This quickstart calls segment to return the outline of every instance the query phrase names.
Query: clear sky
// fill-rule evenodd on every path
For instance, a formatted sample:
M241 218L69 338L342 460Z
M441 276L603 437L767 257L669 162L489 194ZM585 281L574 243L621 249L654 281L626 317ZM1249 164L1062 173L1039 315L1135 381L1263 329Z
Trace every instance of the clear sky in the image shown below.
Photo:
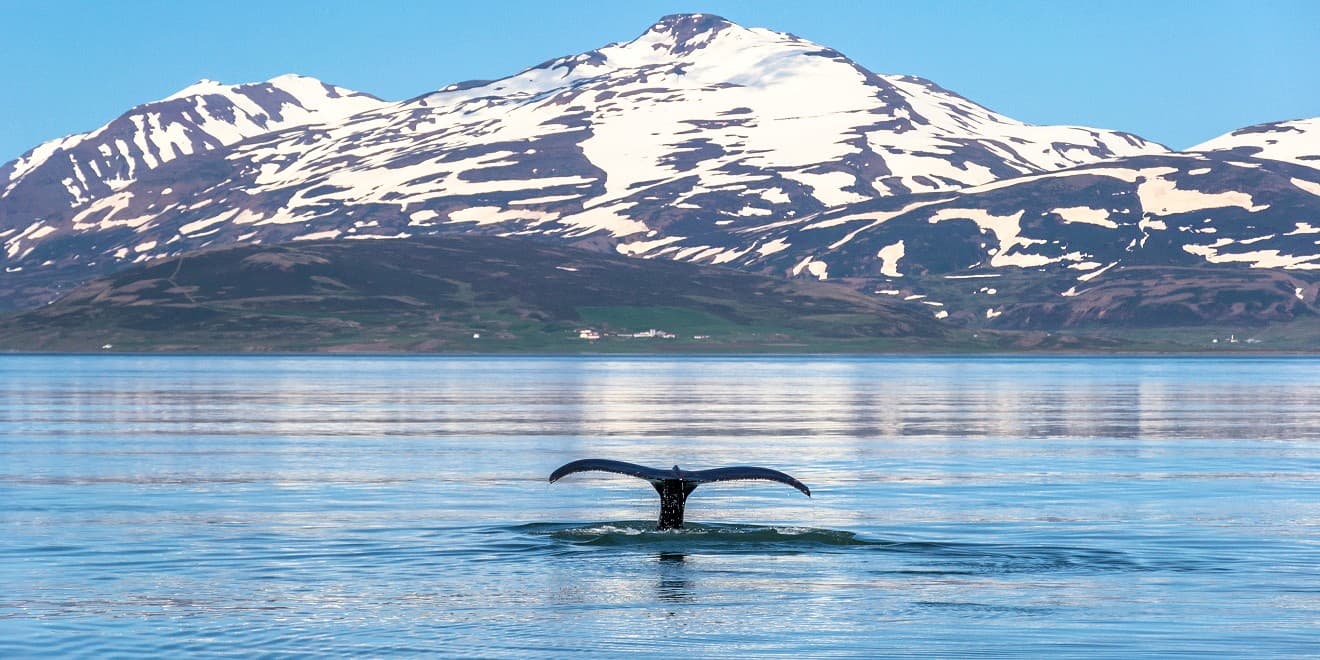
M1010 117L1034 123L1076 124L1129 131L1179 149L1249 124L1320 115L1320 0L1054 0L1050 1L830 0L585 1L581 0L369 0L0 0L0 163L48 139L95 128L136 105L164 97L204 77L231 83L265 80L284 73L299 73L391 100L409 98L461 80L499 78L549 59L635 38L663 14L691 12L715 13L744 25L787 31L836 49L875 72L919 75Z

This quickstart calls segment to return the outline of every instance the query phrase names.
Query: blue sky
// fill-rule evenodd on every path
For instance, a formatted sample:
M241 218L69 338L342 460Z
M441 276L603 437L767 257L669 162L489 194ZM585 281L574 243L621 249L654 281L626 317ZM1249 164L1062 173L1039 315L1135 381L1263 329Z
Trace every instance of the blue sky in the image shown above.
M609 2L492 0L456 2L323 0L123 1L0 0L0 163L50 138L96 128L134 105L161 98L203 77L233 83L263 80L285 73L300 73L392 100L408 98L461 80L499 78L548 59L634 38L665 13L713 12L741 24L790 32L836 49L875 72L919 75L1011 117L1034 123L1075 124L1125 130L1179 149L1253 123L1320 115L1320 2L1301 0L1234 2L1219 0L997 2L819 0L790 2L738 0Z

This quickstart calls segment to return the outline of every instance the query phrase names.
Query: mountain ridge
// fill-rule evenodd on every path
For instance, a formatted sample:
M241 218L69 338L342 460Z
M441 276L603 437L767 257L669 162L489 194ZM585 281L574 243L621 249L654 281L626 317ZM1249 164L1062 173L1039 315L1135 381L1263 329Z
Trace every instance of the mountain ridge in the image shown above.
M644 233L669 223L665 213L636 213L636 187L665 188L662 200L679 209L743 184L753 214L800 204L817 208L920 188L944 189L1108 156L1095 131L1063 128L1082 142L1059 144L1051 134L1045 166L1005 145L1011 137L983 144L965 128L976 122L1013 131L1045 129L1006 119L936 87L924 88L945 96L931 105L946 125L917 137L930 120L912 116L914 78L874 75L836 52L791 35L741 27L714 16L668 16L635 40L554 60L487 84L456 85L397 104L382 104L374 117L327 127L325 134L302 131L279 142L277 132L244 132L242 139L272 140L264 152L254 148L226 156L250 161L242 189L283 198L284 216L316 216L319 210L290 189L316 177L356 205L398 203L400 213L417 214L416 203L383 198L374 191L383 185L401 188L424 177L426 189L419 202L442 197L424 208L438 215L462 212L451 222L489 224L505 222L510 194L484 207L482 193L535 190L576 204L536 204L527 210L534 220L555 221L561 233ZM381 149L368 147L330 155L322 166L308 158L306 140L320 135L412 151L438 141L439 155L427 168L408 167L420 160L412 154L381 158ZM73 215L24 201L11 180L0 203L0 222L16 224L26 215L51 227ZM681 65L653 56L658 48L688 57L731 40L736 48ZM186 213L189 208L135 209L129 199L112 202L116 215ZM482 152L503 158L467 159L459 172L448 171L453 152ZM75 197L75 206L93 204L123 189L123 185L104 185L91 198ZM834 90L830 107L819 107L820 97L803 107L804 91ZM1115 149L1164 150L1118 135L1112 141ZM492 150L493 146L544 143L550 158L536 157L536 148ZM677 97L695 110L675 119L665 106ZM484 111L479 121L446 130L426 130ZM497 178L521 181L522 186L473 186L468 182ZM558 108L590 91L595 108ZM886 136L877 147L868 144L867 125ZM74 162L74 176L61 177L66 184L86 177ZM958 150L966 157L951 167L945 156ZM766 85L767 65L772 76L797 77ZM299 167L284 167L290 154L296 155ZM657 88L656 76L677 87ZM667 132L645 131L668 122ZM8 169L26 169L22 158ZM116 121L132 121L133 111Z
M739 25L709 14L665 16L633 40L550 60L497 80L460 82L395 104L293 76L338 109L320 121L291 122L153 163L142 157L129 177L80 200L64 181L24 184L15 161L0 168L0 181L15 180L0 196L0 262L6 267L0 297L16 307L42 302L74 283L127 266L216 246L290 241L396 239L457 232L525 237L641 257L721 265L790 278L840 279L871 295L916 296L948 323L1009 324L1043 316L1011 313L1013 306L1074 306L1119 271L1156 266L1289 271L1303 292L1292 300L1261 301L1258 308L1312 314L1309 272L1320 260L1311 230L1320 226L1320 151L1310 119L1242 128L1181 153L1123 132L1067 126L1034 126L1005 117L920 77L872 73L836 51L790 34ZM1021 288L1021 300L983 305L976 287L949 296L948 278L1018 278L1025 273L1037 283ZM157 104L209 96L222 85L204 80ZM1044 315L1050 318L1098 318L1079 309Z
M181 156L225 146L241 140L288 127L303 125L366 109L383 101L369 95L329 85L309 77L288 73L263 82L228 85L211 80L201 80L165 98L137 105L119 117L91 131L48 141L0 167L0 188L7 197L28 177L51 163L58 156L69 155L72 175L62 179L75 204L90 200L88 187L99 182L111 190L131 182L136 168L150 169ZM80 163L72 160L78 155L99 152L100 158L89 158ZM111 161L117 155L122 162Z

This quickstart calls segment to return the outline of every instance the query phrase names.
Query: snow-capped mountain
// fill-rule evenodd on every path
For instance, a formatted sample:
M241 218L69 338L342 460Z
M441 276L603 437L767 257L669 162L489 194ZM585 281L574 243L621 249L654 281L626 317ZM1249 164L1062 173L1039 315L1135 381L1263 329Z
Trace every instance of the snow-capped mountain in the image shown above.
M1127 319L1148 323L1216 318L1283 319L1314 312L1320 290L1320 171L1290 163L1217 152L1130 157L1043 174L1013 178L951 192L880 199L835 208L819 214L741 229L734 244L714 235L696 235L659 246L621 246L648 258L678 258L701 253L740 269L855 282L880 295L900 297L927 305L936 317L1017 325L1091 322L1114 314L1113 282L1144 278L1150 286L1133 291L1160 303L1156 309L1131 309ZM1253 275L1213 286L1212 271L1246 271ZM1171 302L1154 297L1161 279L1166 290L1178 290L1183 299ZM1045 318L1035 311L1043 303L1050 307Z
M875 76L834 51L790 35L741 27L707 14L666 17L634 41L551 61L498 81L456 85L338 125L313 145L293 133L242 146L230 158L245 165L245 192L283 199L253 222L285 223L293 218L321 233L348 229L319 221L337 215L344 206L367 207L380 225L431 227L448 223L496 225L517 233L529 225L539 234L631 236L658 231L678 222L702 224L805 212L886 195L954 188L1123 155L1164 152L1164 148L1129 135L1081 128L1031 126L1003 117L918 78Z
M1189 151L1233 152L1237 154L1295 163L1320 169L1320 117L1256 125L1236 130L1193 147Z
M1179 154L1128 133L1078 127L1030 125L1004 117L921 78L871 73L836 51L795 36L696 14L664 17L635 40L544 63L500 80L460 83L395 104L295 76L235 88L205 82L134 110L96 131L47 143L0 169L1 297L26 304L50 299L51 289L121 267L212 246L319 239L401 239L424 234L470 232L533 237L648 258L701 262L797 277L850 280L865 291L911 298L940 319L1020 319L1004 305L982 305L986 290L1019 292L1018 302L1075 303L1123 270L1154 265L1287 270L1301 284L1291 300L1313 304L1307 277L1320 255L1309 235L1320 223L1315 119L1246 128ZM1018 283L996 287L974 281L993 277Z
M551 61L499 81L456 85L394 105L300 78L230 88L204 83L135 110L92 133L45 144L6 168L0 223L19 230L40 223L6 248L12 258L26 253L39 240L129 227L134 231L96 240L102 259L147 259L215 242L341 235L397 236L447 225L490 225L506 232L616 237L646 235L677 223L704 225L810 212L841 204L916 191L945 190L1122 155L1165 152L1164 148L1130 135L1082 128L1034 126L1011 120L918 78L874 75L834 51L791 35L742 27L710 15L667 16L634 41Z
M70 209L106 196L133 183L143 173L175 159L231 145L246 138L289 127L328 121L384 105L378 98L325 84L306 76L284 75L265 82L230 86L204 79L162 100L141 105L96 130L45 142L17 159L0 167L0 189L6 202L31 200L36 204L60 201Z

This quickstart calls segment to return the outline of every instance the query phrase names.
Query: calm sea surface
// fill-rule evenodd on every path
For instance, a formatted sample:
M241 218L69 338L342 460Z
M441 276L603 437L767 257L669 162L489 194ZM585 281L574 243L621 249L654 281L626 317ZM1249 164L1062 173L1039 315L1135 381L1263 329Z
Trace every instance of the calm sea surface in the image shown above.
M572 654L851 656L1052 655L1314 656L1320 653L1320 360L1294 358L499 358L0 356L0 656L348 655L561 656ZM814 498L766 481L702 485L688 502L688 530L654 532L657 496L644 481L596 472L546 483L555 466L585 456L695 469L746 463L785 470L812 486Z

